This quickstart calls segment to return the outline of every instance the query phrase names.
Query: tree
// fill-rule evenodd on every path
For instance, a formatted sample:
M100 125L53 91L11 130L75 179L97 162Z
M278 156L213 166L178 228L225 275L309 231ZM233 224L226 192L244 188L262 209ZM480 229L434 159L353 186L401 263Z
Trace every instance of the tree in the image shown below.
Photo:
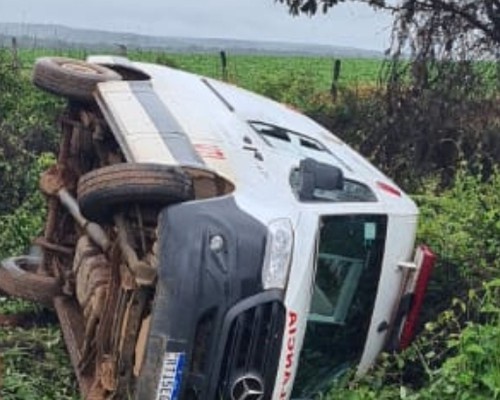
M342 128L346 136L353 132L362 153L400 182L411 182L415 178L440 171L443 184L450 184L457 167L464 164L488 177L495 166L500 163L500 110L498 103L500 96L500 0L275 0L286 6L293 15L303 14L310 15L327 11L343 2L365 3L380 12L390 12L394 15L391 46L387 53L391 56L384 65L381 82L385 84L374 98L364 103L357 100L359 113L350 119L350 125ZM339 123L332 118L332 124Z
M293 15L304 14L313 15L320 10L327 12L331 8L345 1L350 1L367 4L378 10L386 10L391 12L395 15L392 54L397 54L406 47L410 49L413 55L419 57L439 58L456 57L466 49L469 57L472 50L475 55L500 57L500 0L328 0L276 0L287 6Z
M291 14L296 15L303 13L313 15L321 8L323 12L327 12L330 8L338 4L347 1L345 0L275 0L287 5ZM375 7L381 8L385 8L385 0L349 0L352 1L356 1L369 4Z

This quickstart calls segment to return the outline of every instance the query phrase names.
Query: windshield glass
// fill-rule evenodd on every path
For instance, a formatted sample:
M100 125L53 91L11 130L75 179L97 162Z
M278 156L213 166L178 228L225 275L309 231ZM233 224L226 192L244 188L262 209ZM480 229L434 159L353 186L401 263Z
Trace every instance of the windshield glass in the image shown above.
M315 394L326 389L335 376L359 360L363 350L374 304L381 268L385 243L387 217L382 215L345 215L324 217L322 221L316 257L316 274L313 294L306 332L292 398L309 398Z

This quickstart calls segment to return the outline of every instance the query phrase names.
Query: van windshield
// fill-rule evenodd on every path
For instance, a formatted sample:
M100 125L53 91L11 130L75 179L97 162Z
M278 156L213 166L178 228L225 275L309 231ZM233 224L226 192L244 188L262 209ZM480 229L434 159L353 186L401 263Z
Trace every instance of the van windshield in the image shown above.
M316 257L316 272L313 294L306 332L292 398L310 398L317 393L326 390L336 376L350 366L359 361L363 351L375 300L384 252L387 221L387 217L383 215L358 215L327 216L322 218Z

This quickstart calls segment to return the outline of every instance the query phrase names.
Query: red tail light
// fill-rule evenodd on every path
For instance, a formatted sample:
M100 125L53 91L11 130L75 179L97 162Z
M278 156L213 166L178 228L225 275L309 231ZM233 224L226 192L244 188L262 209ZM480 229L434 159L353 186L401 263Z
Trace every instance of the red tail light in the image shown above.
M393 195L400 197L402 196L401 191L394 187L386 183L378 181L377 184L378 187L384 191Z
M436 259L436 255L426 246L421 245L417 250L417 252L421 252L421 255L416 254L416 259L420 261L419 275L418 275L413 295L413 299L404 324L401 333L399 346L401 350L407 348L411 342L414 336L418 321L418 319L423 303L425 294L428 284Z

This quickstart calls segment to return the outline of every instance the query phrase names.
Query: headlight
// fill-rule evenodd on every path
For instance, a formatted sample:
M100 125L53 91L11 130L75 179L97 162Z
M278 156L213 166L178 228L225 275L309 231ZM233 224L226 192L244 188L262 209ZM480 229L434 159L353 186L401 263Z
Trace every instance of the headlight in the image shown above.
M280 219L271 222L268 227L268 235L262 275L262 281L264 289L284 289L287 283L293 247L293 229L291 223L288 219Z

